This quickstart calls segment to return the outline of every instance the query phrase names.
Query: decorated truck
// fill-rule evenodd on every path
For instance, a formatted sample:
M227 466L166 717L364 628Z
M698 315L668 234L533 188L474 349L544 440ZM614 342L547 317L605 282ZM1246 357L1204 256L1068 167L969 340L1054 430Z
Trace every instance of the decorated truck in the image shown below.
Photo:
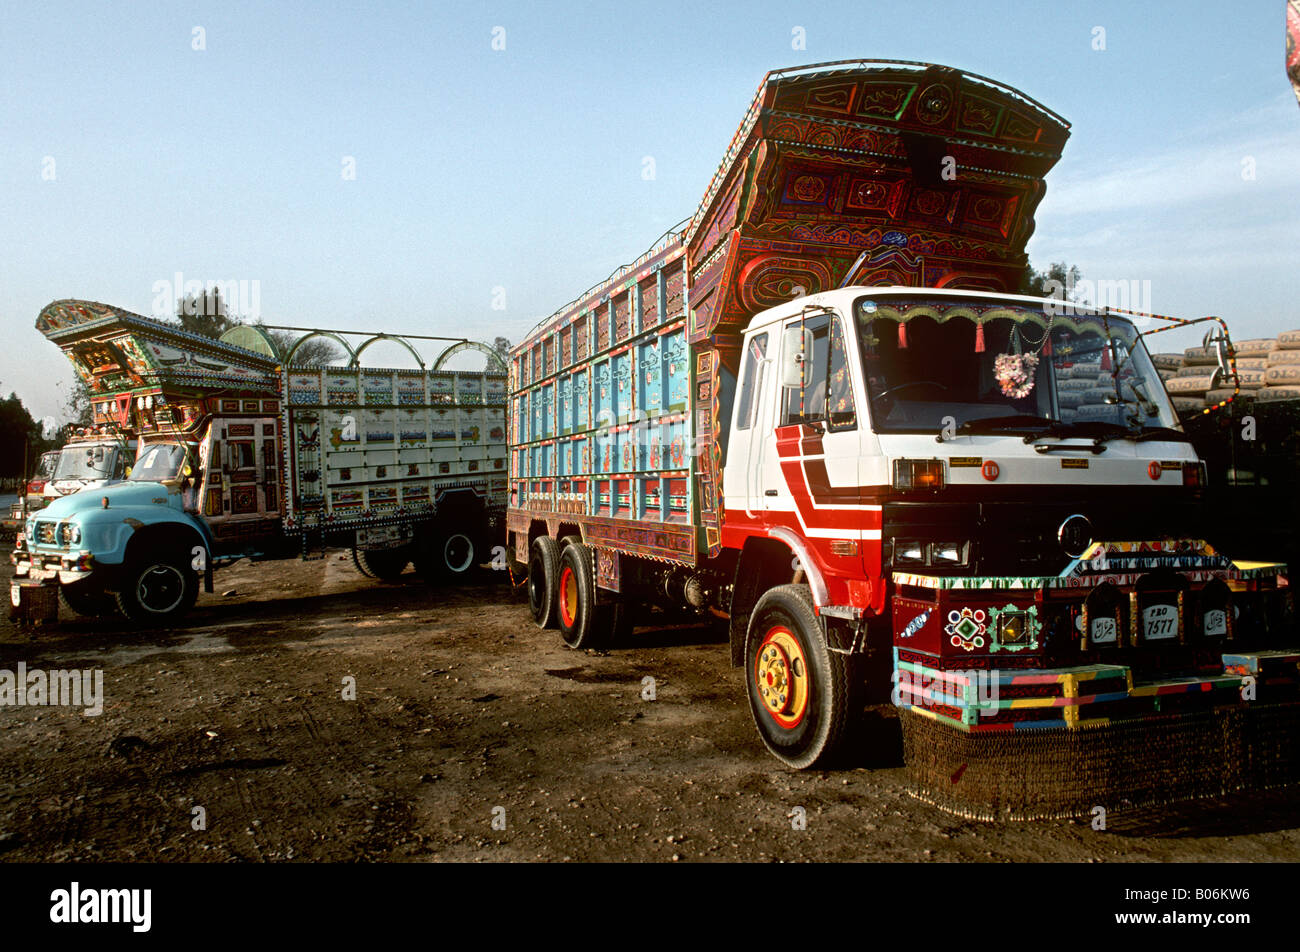
M429 368L409 340L383 334L303 331L288 346L260 326L237 326L218 341L100 303L56 301L42 311L36 327L65 351L90 388L96 421L135 435L140 449L125 481L61 498L28 517L14 552L13 605L57 594L65 607L90 616L116 610L138 624L173 624L194 604L200 582L211 592L213 570L237 560L319 556L328 547L349 547L359 571L382 580L398 577L412 561L428 576L463 577L477 566L502 521L505 491L505 372L452 371L444 365L463 350L482 350L494 371L500 360L484 345L455 340ZM407 348L419 369L372 369L359 365L364 350L382 340ZM345 352L347 366L298 366L294 360L304 342L325 334Z
M1283 565L1240 561L1221 551L1202 512L1206 470L1184 433L1131 315L1016 294L1035 209L1069 132L1064 120L1019 92L982 77L927 64L859 60L767 74L695 215L645 254L541 323L511 354L508 552L526 572L531 616L576 649L606 645L649 606L726 619L732 664L742 669L753 720L770 753L796 769L822 766L851 750L869 701L894 702L901 720L904 750L919 795L967 812L1024 816L1079 812L1095 805L1167 799L1294 779L1299 645L1290 626ZM1209 320L1227 374L1232 344L1221 322Z

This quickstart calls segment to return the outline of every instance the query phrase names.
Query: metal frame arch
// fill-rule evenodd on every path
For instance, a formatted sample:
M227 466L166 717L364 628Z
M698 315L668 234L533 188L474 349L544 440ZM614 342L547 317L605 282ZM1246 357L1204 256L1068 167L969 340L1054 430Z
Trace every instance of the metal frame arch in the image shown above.
M409 342L399 335L392 335L385 333L378 333L366 339L356 350L349 364L349 368L356 369L360 367L360 359L362 354L371 344L381 341L392 341L400 344L412 355L421 371L426 371L426 365L418 353Z
M296 341L285 356L284 361L284 366L293 366L293 358L303 343L314 337L324 337L329 338L341 346L350 359L349 368L355 363L355 352L341 337L334 333L326 330L311 330Z
M491 372L491 368L494 363L501 373L506 373L508 368L501 356L491 347L481 342L465 340L454 344L444 350L437 358L432 368L435 371L441 370L445 363L457 354L469 350L476 350L486 355L489 359L489 368L487 372Z
M270 351L268 355L277 362L283 362L283 357L278 343L265 327L259 324L239 324L226 330L218 339L220 343L226 343L255 352L260 352L239 342L238 338L250 331L260 338Z

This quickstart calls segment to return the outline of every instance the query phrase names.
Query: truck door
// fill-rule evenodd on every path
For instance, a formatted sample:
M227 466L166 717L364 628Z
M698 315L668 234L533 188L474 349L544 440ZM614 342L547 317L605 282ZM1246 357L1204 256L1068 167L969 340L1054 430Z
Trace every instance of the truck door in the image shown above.
M280 463L275 418L231 419L218 418L212 422L203 455L203 514L211 526L216 537L229 539L256 536L275 530L280 514Z
M793 520L814 547L828 555L859 557L862 537L859 462L861 446L858 405L843 318L836 314L808 311L784 323L782 330L780 385L776 409L775 458L764 466L764 500L775 521ZM792 361L800 366L783 366Z
M743 509L747 514L756 515L764 509L762 482L760 476L762 449L769 428L761 424L760 410L764 402L764 391L769 382L771 363L769 356L771 333L764 331L747 337L742 358L733 414L733 423L728 440L726 460L727 475L723 481L723 490L726 497L726 509Z

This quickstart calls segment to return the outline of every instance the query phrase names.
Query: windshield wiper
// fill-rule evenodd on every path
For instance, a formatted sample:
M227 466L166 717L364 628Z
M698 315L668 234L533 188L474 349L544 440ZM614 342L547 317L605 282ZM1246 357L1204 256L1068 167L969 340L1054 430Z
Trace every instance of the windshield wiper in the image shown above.
M1004 431L1014 432L1019 431L1031 434L1038 434L1045 428L1049 428L1056 422L1046 417L1024 414L979 418L968 420L958 425L955 431L957 435L974 434L984 431L990 433ZM946 440L942 431L936 437L936 441L941 443Z
M1190 443L1190 438L1182 431L1162 426L1129 427L1105 421L1078 421L1069 423L1059 422L1040 434L1024 436L1025 444L1036 443L1045 437L1069 437L1092 438L1095 453L1108 442L1117 439L1127 439L1137 442L1160 439L1171 439ZM1057 446L1065 447L1069 444L1036 445L1039 452L1046 452Z

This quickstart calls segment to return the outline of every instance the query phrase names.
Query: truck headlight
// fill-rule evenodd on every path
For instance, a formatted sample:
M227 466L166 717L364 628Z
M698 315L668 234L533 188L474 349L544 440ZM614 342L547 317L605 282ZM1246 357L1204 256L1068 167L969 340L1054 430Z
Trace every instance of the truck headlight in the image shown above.
M912 540L898 540L894 545L894 562L898 564L924 564L926 560L925 546L923 542Z
M60 526L59 534L59 538L62 545L66 546L79 544L81 537L81 531L78 525L71 523L66 523Z
M933 565L960 565L965 563L966 559L965 555L966 547L963 543L952 542L930 543L930 560Z
M944 466L942 461L937 459L922 460L912 459L895 459L893 465L893 488L901 491L924 490L938 490L944 486Z

